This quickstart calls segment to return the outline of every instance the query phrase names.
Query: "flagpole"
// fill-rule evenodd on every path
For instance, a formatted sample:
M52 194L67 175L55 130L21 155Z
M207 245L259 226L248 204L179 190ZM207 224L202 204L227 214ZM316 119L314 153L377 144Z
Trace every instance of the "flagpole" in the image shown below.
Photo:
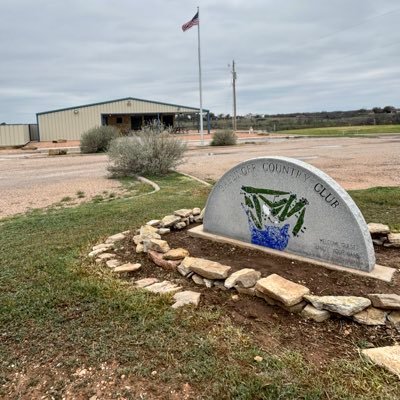
M204 144L203 120L202 96L202 83L201 64L201 60L200 39L200 20L199 7L197 7L198 13L199 22L197 26L198 26L198 53L199 73L199 83L200 103L200 128L201 142L201 146L205 145Z

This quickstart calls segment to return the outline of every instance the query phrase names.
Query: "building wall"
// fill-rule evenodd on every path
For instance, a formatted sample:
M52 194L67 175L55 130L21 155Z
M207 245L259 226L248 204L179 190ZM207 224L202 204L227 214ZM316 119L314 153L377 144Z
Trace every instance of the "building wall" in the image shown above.
M13 125L0 125L0 146L19 146L24 145L30 141L29 128L29 124L17 124Z
M90 106L77 107L76 109L70 109L40 114L38 114L38 121L41 141L49 141L59 139L76 140L80 140L82 133L90 129L102 125L101 114L130 114L165 113L196 112L194 109L159 103L137 100L129 100L127 99L118 101Z

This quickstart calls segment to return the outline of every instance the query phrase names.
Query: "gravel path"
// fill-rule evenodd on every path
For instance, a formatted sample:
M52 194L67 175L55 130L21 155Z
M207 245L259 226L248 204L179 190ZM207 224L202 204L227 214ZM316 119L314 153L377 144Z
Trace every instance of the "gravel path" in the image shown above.
M221 148L215 147L195 148L187 152L185 163L180 166L179 170L202 179L211 179L216 180L225 172L239 162L256 157L271 155L287 156L301 159L321 169L330 175L346 189L361 189L376 186L400 186L400 137L391 136L377 138L305 138L275 141ZM122 189L118 181L107 178L107 157L103 155L83 155L51 157L41 154L29 154L17 151L0 151L0 218L26 211L33 208L42 208L61 201L66 196L72 197L77 202L86 201L92 197L101 194L105 191L119 193ZM84 199L76 199L78 190L85 193Z
M105 155L71 156L51 157L35 155L4 155L0 154L0 218L26 211L30 209L46 207L60 201L67 196L73 198L76 203L89 200L94 196L101 194L105 191L118 193L120 189L120 184L117 180L107 179L107 173L106 168L107 160ZM78 191L84 192L84 198L78 199L76 195Z

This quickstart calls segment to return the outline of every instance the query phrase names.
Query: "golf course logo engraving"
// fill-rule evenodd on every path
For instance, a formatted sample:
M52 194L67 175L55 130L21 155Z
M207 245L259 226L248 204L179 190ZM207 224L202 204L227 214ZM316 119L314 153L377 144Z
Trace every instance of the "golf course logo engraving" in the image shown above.
M270 189L242 186L241 190L244 200L242 206L247 216L251 235L251 243L267 247L278 250L284 250L287 246L291 237L297 237L306 230L304 223L306 208L309 202L303 197L298 200L298 196L293 193Z
M290 253L345 267L371 272L375 265L375 256L372 241L365 221L359 209L345 190L324 172L302 161L285 157L260 157L240 163L225 173L214 186L208 198L203 223L204 232L227 237L280 252Z

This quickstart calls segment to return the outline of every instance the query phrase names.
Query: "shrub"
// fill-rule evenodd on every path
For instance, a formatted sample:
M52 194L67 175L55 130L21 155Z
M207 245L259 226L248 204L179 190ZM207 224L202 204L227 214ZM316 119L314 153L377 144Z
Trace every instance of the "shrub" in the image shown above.
M112 176L129 176L141 174L146 175L164 175L181 163L187 145L179 139L165 132L159 134L149 129L144 130L127 137L123 137L115 139L111 142L108 153L111 164L107 167Z
M107 151L111 140L116 138L121 135L119 131L116 127L110 126L101 126L89 130L82 134L81 140L80 147L82 153L92 153L103 152Z
M235 133L233 131L229 130L223 130L221 131L216 131L210 144L213 146L220 146L235 145L237 141L237 137Z

